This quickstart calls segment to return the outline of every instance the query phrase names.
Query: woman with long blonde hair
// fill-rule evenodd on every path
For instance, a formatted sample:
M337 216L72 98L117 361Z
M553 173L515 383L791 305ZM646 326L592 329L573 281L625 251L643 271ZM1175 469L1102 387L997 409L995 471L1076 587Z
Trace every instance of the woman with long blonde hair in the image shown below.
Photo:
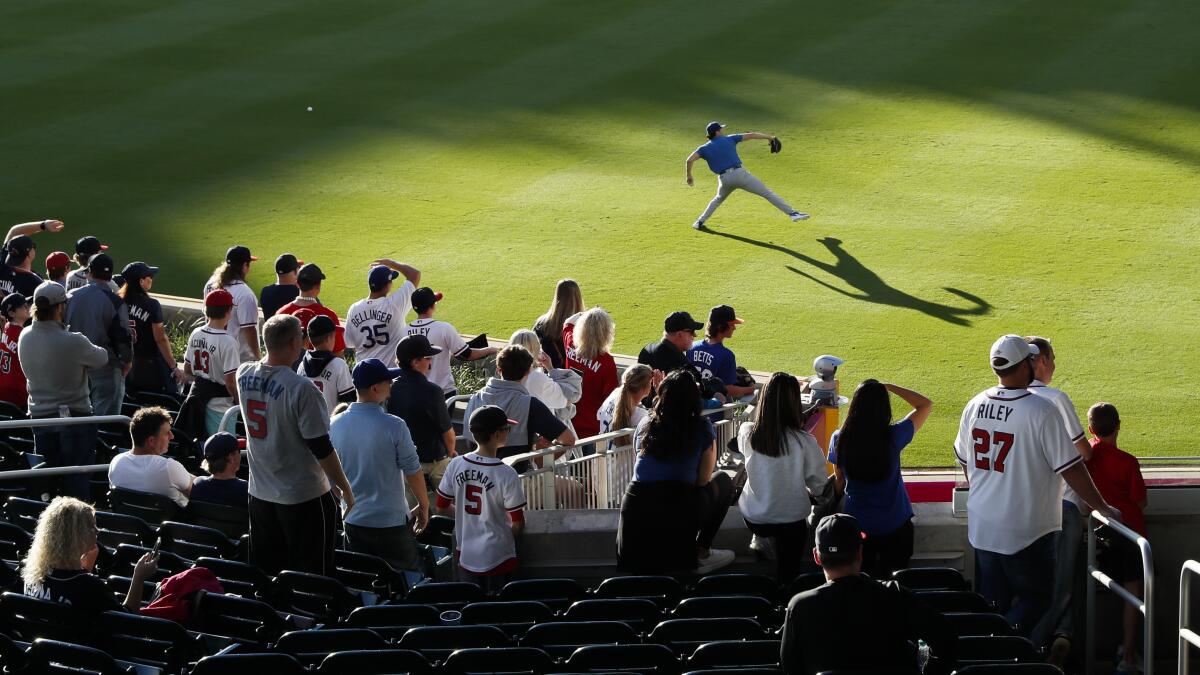
M25 595L70 605L82 612L91 613L122 609L116 602L103 579L93 573L99 550L94 508L85 502L69 497L57 497L40 513L32 542L21 570ZM138 611L143 594L143 583L157 572L157 553L147 553L136 563L123 608L129 611Z
M653 369L644 364L637 364L626 369L622 375L620 386L611 392L597 411L597 417L599 424L599 433L603 434L626 428L636 428L649 411L640 403L649 395L656 383ZM609 441L609 448L623 444L629 441L628 435Z
M534 357L534 366L525 382L525 386L529 394L542 401L555 415L559 420L570 426L575 413L574 403L582 396L582 377L573 371L553 367L551 359L541 348L539 338L535 332L527 329L522 329L513 333L509 340L510 344L524 347Z
M585 312L574 321L568 319L563 329L564 343L567 349L566 367L582 374L583 393L576 406L576 415L573 422L580 439L597 435L600 429L597 411L609 394L618 387L619 381L615 361L611 354L615 333L615 324L611 316L602 308L596 307Z
M562 339L563 327L566 319L585 310L580 288L577 282L571 279L562 279L557 283L554 296L547 312L536 320L533 330L539 337L541 348L548 356L554 368L564 368L566 356Z

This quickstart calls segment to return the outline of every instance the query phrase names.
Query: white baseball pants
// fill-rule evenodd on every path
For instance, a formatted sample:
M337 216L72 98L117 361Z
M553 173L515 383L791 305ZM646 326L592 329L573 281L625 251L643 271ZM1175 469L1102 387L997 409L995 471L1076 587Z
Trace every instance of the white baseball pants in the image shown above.
M707 221L716 210L735 189L742 189L762 197L788 216L796 210L765 186L763 182L743 168L738 168L718 176L718 190L716 195L710 202L698 221L702 223Z

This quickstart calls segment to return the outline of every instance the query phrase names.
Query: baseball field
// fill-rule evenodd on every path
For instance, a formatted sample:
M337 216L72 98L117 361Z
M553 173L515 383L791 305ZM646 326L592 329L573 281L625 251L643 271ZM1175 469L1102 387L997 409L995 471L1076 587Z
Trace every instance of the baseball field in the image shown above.
M12 1L0 6L0 223L61 218L68 231L37 237L40 257L88 233L102 236L119 266L137 258L162 267L155 290L194 296L229 244L244 243L266 260L252 270L253 287L272 281L270 260L285 250L320 264L329 277L322 298L340 312L364 294L367 264L381 255L413 263L445 297L439 315L465 331L505 336L545 311L555 280L569 275L582 283L586 303L606 306L617 320L616 352L631 353L657 336L668 311L732 303L746 322L729 344L751 369L806 373L818 353L841 355L844 389L869 376L913 387L935 399L935 414L905 456L909 466L950 465L959 412L973 393L993 383L986 349L1006 332L1048 335L1059 351L1056 379L1083 412L1096 400L1112 401L1124 416L1121 445L1140 455L1192 455L1197 422L1200 184L1200 4L1183 0L860 0L856 2L641 0L342 0ZM795 225L756 196L736 192L715 215L706 234L689 227L715 191L715 178L698 163L694 189L684 185L683 161L712 119L783 138L783 153L771 156L764 141L741 146L746 167L812 219Z

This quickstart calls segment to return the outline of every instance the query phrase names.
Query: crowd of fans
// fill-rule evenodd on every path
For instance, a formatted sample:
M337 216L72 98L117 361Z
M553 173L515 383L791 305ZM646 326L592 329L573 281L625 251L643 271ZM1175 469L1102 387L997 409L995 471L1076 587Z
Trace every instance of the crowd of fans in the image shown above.
M681 310L666 316L661 339L642 348L636 364L619 373L612 351L616 325L607 310L586 306L578 283L560 280L548 310L497 352L483 337L465 341L454 326L434 318L443 294L422 286L419 269L390 259L375 260L366 274L367 296L350 306L345 321L319 299L325 275L317 265L283 253L275 262L276 281L256 294L245 281L256 258L246 246L232 246L203 289L205 319L177 358L167 340L161 305L149 294L159 269L138 260L116 274L106 246L93 236L79 238L73 258L60 251L46 256L46 281L33 271L36 233L63 231L60 220L15 225L5 238L0 276L3 339L0 343L0 398L36 419L120 415L126 390L162 394L181 401L178 416L161 407L139 408L129 426L132 448L113 457L107 473L112 487L161 494L183 506L191 499L248 509L251 562L270 574L287 568L319 574L330 571L339 521L348 549L381 557L401 570L420 567L415 541L435 510L454 515L459 576L494 591L516 571L526 500L518 472L533 465L528 459L509 467L504 458L617 431L633 430L574 448L577 455L631 443L636 460L622 506L617 540L618 566L634 572L708 572L733 563L735 553L713 545L730 506L736 503L760 555L774 560L781 583L817 565L830 583L792 599L784 632L784 669L796 673L894 661L912 639L925 639L942 661L953 663L953 643L940 619L889 580L913 555L914 513L900 470L902 453L930 415L932 400L910 389L869 378L858 385L826 455L812 433L815 406L803 403L808 380L777 371L759 389L727 344L743 321L730 305L715 306L703 324ZM966 405L954 450L969 483L968 526L979 590L1060 664L1069 652L1085 509L1095 509L1145 535L1145 490L1137 460L1117 448L1120 419L1114 406L1099 402L1088 411L1089 442L1067 394L1050 386L1055 370L1055 348L1043 337L998 339L988 357L998 382ZM95 610L116 604L93 569L98 549L87 475L65 477L58 498L44 511L22 572L28 594ZM35 448L50 467L94 464L96 424L36 427ZM460 440L444 403L458 392L450 364L495 356L496 375L470 396ZM737 400L754 406L731 448L720 448L707 410ZM1140 594L1140 560L1125 539L1111 536L1111 575ZM176 430L199 439L205 475L195 476L167 453ZM138 609L143 581L157 570L154 553L137 563L125 609ZM1122 668L1135 664L1137 614L1126 615ZM238 439L229 408L240 405L247 438ZM726 449L740 460L738 472L717 465ZM912 409L897 422L893 416L892 394ZM249 455L248 482L239 478L243 447ZM853 634L857 645L831 648Z

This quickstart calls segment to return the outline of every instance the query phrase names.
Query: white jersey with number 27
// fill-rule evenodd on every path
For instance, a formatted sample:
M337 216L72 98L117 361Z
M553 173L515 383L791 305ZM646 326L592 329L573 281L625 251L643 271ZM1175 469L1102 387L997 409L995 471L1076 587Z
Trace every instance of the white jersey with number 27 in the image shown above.
M470 572L483 573L490 571L516 556L515 540L511 530L511 514L521 513L526 503L524 491L517 472L501 460L472 452L452 459L437 489L439 506L453 501L455 512L455 534L459 557L459 565Z
M972 547L1001 554L1017 553L1044 535L1061 529L1062 482L1058 475L1082 459L1074 447L1055 406L1047 400L1034 395L1026 388L993 387L975 396L964 409L955 446L956 459L966 468L970 489L968 500L968 536Z

